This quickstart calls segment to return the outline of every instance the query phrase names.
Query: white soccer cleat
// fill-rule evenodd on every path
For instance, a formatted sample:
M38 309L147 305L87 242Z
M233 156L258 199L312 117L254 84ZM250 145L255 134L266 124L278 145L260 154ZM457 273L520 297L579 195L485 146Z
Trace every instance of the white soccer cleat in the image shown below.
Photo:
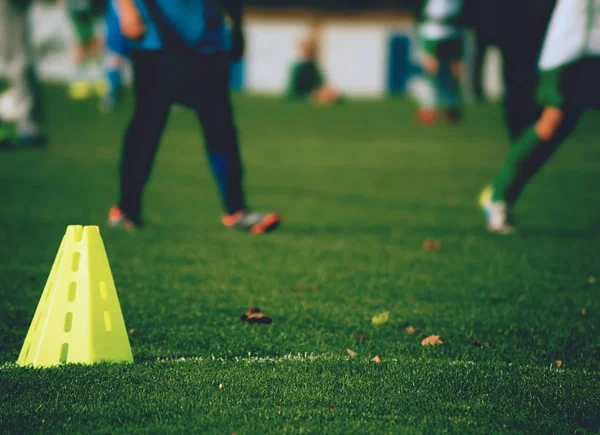
M516 230L513 222L511 210L505 202L499 201L490 201L484 206L484 210L486 217L486 227L489 232L504 235L513 234Z
M493 191L491 186L487 186L481 193L479 197L479 204L486 216L486 227L489 232L504 235L513 234L516 230L511 208L505 201L492 201Z

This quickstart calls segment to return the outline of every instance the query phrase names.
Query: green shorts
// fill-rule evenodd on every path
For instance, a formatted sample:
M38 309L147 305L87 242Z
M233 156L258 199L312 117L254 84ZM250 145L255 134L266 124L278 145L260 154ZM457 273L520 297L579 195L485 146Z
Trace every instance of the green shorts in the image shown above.
M422 39L421 41L423 49L427 54L432 55L441 60L445 60L449 61L460 60L463 58L463 38L459 36L450 39L438 40L434 40Z
M581 110L589 108L593 108L600 109L600 57L585 58L552 70L541 72L539 84L536 97L538 103L545 107L553 107L563 109L568 109Z

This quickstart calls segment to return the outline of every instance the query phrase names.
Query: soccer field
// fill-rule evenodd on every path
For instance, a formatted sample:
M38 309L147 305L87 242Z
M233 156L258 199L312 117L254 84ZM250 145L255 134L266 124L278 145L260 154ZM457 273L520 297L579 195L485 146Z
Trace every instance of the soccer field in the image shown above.
M279 210L286 219L278 232L259 237L225 231L220 224L220 205L194 116L183 109L173 111L145 198L146 228L133 233L114 232L105 227L106 212L117 196L117 171L121 134L132 106L127 99L115 114L99 116L93 102L70 103L61 88L47 89L49 148L0 153L1 204L0 210L0 432L101 432L318 433L479 432L571 432L600 431L600 113L587 114L578 130L527 188L516 210L520 231L516 236L488 236L475 201L480 189L492 178L509 149L499 105L470 106L463 125L420 127L414 123L411 104L403 100L355 101L330 109L269 98L236 96L236 112L246 164L247 191L253 208ZM135 357L134 365L65 366L49 369L18 368L15 363L64 231L68 224L100 225ZM248 325L239 318L252 305L274 319L272 325ZM442 345L422 347L421 339L439 334ZM440 241L441 250L423 249L425 239ZM389 311L389 321L373 325L373 317ZM368 363L377 354L383 363Z

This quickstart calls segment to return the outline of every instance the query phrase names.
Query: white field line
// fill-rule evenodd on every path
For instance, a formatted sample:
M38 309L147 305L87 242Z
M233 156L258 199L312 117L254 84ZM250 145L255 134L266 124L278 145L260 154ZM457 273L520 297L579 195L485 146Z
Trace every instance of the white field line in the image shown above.
M279 356L262 356L249 354L245 356L228 357L208 356L175 357L169 358L158 358L154 360L145 360L140 364L187 364L222 363L263 364L274 363L272 364L293 363L310 363L318 361L345 362L352 360L367 363L373 356L367 356L359 355L354 358L346 355L304 353L290 353ZM558 373L566 373L574 371L567 368L558 368L553 365L546 366L520 365L512 363L504 363L508 367L514 367L529 370L546 370ZM384 358L382 360L384 364L395 364L414 365L434 362L430 359L398 358ZM446 363L450 366L463 367L465 368L478 366L482 367L494 365L494 362L479 362L464 360L457 360ZM0 371L4 371L15 370L21 368L11 361L0 364ZM584 370L574 370L580 374L589 375L598 375L600 372Z
M213 355L209 356L199 356L158 358L154 360L144 360L143 365L148 363L167 364L195 363L199 364L206 363L229 363L260 364L273 363L277 364L290 362L303 363L309 363L317 361L326 361L341 362L353 359L357 361L363 360L366 362L375 356L357 356L353 358L347 355L322 354L308 353L289 353L281 356L262 356L249 354L246 356L222 357ZM0 365L0 370L7 370L19 368L16 363L10 362L6 362ZM410 360L394 358L387 358L383 360L386 363L392 363L407 362ZM474 365L477 363L470 361L452 361L451 365ZM412 362L418 362L418 359Z

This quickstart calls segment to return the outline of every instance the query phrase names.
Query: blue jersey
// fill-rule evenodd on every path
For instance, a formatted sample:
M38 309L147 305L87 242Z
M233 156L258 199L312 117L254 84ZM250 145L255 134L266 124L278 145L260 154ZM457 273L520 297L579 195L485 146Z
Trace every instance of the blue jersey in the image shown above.
M136 48L146 50L157 50L165 48L164 33L163 28L165 23L178 34L184 44L203 53L214 53L226 50L227 39L221 0L149 0L154 2L156 7L154 11L148 4L148 0L134 0L146 25L146 34L132 46ZM157 23L155 19L155 13L160 13L163 23Z

